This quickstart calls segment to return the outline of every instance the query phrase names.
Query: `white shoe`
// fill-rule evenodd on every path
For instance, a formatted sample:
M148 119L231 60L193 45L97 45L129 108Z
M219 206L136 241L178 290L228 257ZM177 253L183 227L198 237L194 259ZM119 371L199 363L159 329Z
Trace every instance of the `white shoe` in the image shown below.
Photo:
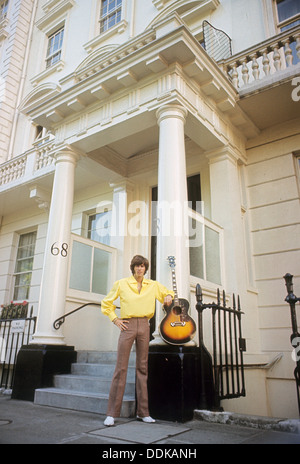
M107 416L107 417L104 422L104 425L107 426L114 426L114 418L110 416Z
M137 419L141 420L146 423L155 423L155 419L153 419L153 418L149 416L145 417L141 417L137 416Z

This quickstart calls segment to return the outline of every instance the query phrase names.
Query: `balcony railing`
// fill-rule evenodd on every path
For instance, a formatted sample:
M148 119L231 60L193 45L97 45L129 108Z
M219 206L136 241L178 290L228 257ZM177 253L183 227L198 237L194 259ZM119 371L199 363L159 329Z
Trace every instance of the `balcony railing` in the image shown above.
M298 25L270 39L229 58L218 63L229 77L234 86L238 89L240 89L254 82L261 81L268 76L278 74L283 70L294 66L300 63L300 27Z
M27 159L27 155L23 155L3 164L0 168L0 186L6 184L10 183L24 176L25 172L26 165Z
M35 143L33 149L0 165L0 190L9 184L13 183L22 179L22 182L35 176L44 173L44 168L51 167L54 163L54 159L51 153L54 141L46 137L46 138Z

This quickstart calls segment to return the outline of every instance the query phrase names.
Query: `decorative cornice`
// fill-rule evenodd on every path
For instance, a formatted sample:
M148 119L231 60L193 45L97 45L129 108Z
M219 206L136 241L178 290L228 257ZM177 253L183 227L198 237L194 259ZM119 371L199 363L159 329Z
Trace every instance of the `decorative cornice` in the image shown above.
M119 22L114 26L109 29L104 33L102 33L97 36L91 40L83 46L87 53L90 53L99 46L102 42L106 41L109 37L113 36L116 32L119 34L123 33L126 29L128 25L127 21L126 20L122 20Z
M36 22L36 27L43 31L51 25L55 21L56 21L63 15L71 8L75 5L75 0L50 0L45 4L43 8L46 13L43 17Z
M141 34L123 45L119 46L110 46L110 51L107 46L94 51L93 54L86 58L82 64L80 64L75 72L76 80L79 81L83 80L97 72L104 70L109 66L113 65L122 60L127 59L135 52L154 41L156 37L154 30Z
M122 46L110 51L106 49L95 52L80 65L74 73L64 79L60 89L54 90L50 88L48 97L46 87L44 92L32 94L30 99L26 99L21 108L35 123L54 131L60 127L65 127L66 141L70 135L67 128L69 121L78 121L76 128L72 134L72 143L77 142L79 147L83 147L83 139L92 135L105 126L109 127L115 123L117 118L142 116L149 112L155 111L163 104L178 102L194 114L211 130L219 137L219 133L211 115L235 107L237 92L217 64L209 57L189 30L181 21L176 13L156 23L153 28L139 35ZM95 147L93 142L90 146L90 152ZM208 102L200 107L201 100ZM153 90L147 92L151 85ZM190 92L188 98L186 92ZM126 99L126 109L124 105Z
M37 75L32 79L31 78L31 83L35 88L39 83L39 82L43 80L47 77L56 72L62 71L64 68L65 64L63 60L59 60L57 63L48 68L47 68Z
M245 156L238 150L229 145L225 145L227 146L222 147L219 149L209 152L205 155L208 160L210 165L216 163L227 160L236 165L240 162L244 163L245 161Z
M160 10L165 7L165 5L171 0L152 0L152 2L157 9Z

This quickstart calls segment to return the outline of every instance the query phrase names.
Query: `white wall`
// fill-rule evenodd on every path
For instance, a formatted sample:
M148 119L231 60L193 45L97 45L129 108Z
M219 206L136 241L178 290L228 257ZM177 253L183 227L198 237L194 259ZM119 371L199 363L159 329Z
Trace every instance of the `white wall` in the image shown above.
M300 295L300 274L299 269L300 247L300 236L299 165L294 153L299 153L300 142L299 120L272 129L261 134L258 139L251 141L248 152L247 182L249 197L251 220L251 230L256 280L255 284L258 290L258 305L262 351L268 355L270 360L282 353L282 360L271 370L267 374L267 384L271 414L275 416L297 417L296 388L293 376L295 364L291 357L292 349L290 342L290 337L292 330L289 304L284 301L287 293L283 276L287 273L294 274L294 293ZM298 306L298 323L300 320L300 310Z

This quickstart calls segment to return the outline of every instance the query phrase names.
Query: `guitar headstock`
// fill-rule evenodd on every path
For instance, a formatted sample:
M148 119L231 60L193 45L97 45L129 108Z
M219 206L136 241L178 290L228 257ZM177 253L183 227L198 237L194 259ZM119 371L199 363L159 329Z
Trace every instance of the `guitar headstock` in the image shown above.
M168 257L169 265L171 268L175 268L176 264L175 263L175 258L174 256L170 256Z

